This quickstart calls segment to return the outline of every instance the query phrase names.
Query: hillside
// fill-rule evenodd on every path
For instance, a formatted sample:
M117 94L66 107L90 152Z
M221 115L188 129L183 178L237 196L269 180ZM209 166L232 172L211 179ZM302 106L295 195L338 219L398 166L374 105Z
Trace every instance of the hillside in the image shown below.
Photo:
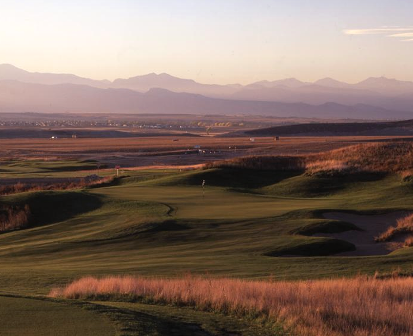
M308 123L271 127L226 134L225 136L329 136L333 135L358 136L376 136L383 135L390 136L396 136L413 135L413 120L404 120L406 121L384 122L370 122L358 123L354 122L348 123Z

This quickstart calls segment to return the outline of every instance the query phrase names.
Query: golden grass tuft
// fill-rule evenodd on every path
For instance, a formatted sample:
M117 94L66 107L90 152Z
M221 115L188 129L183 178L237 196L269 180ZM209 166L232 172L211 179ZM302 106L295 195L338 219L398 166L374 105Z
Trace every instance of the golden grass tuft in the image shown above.
M125 298L139 300L147 300L152 302L191 306L203 310L235 314L244 316L249 315L266 317L276 322L282 322L287 329L293 329L298 335L309 336L404 336L413 335L413 278L391 278L383 280L364 277L347 279L287 282L251 281L227 278L213 279L189 276L175 279L153 279L126 276L101 278L86 277L73 282L65 287L51 290L50 296L77 299Z
M406 238L404 242L404 246L407 247L413 247L413 236L409 236L411 237Z
M377 237L375 239L376 242L384 242L392 240L396 235L406 234L411 233L413 233L413 214L412 214L398 220L396 226L392 226L390 227L384 232Z
M349 168L344 162L337 160L332 159L330 160L323 160L308 162L306 165L306 169L307 173L312 174L314 174L320 172L343 172L349 170Z

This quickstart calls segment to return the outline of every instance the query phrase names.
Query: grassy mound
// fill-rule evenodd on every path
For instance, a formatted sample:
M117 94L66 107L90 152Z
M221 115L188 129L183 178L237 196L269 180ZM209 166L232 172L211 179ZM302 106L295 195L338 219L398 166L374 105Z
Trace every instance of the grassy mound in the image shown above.
M337 254L342 252L353 251L356 249L355 245L345 241L337 239L333 239L327 238L323 239L314 238L308 239L286 246L281 246L275 249L264 254L266 256L276 257L287 256L305 256L309 257L314 256L327 256Z
M276 170L299 171L305 171L310 174L321 172L327 172L338 171L346 174L363 172L374 173L402 173L413 170L413 145L409 142L390 142L386 143L368 143L350 146L317 154L296 156L255 156L231 159L210 164L209 167L220 168L244 168L260 170Z
M206 187L211 186L238 189L248 189L252 190L277 183L285 179L297 175L293 172L283 171L261 171L258 175L256 171L246 169L218 168L220 169L213 169L199 170L187 173L179 174L168 177L150 181L146 185L161 186L201 186L204 179L206 183Z
M347 231L354 230L360 231L361 229L354 224L343 221L333 220L329 220L331 221L327 221L309 224L291 231L292 234L301 235L306 235L310 236L319 233L339 233Z

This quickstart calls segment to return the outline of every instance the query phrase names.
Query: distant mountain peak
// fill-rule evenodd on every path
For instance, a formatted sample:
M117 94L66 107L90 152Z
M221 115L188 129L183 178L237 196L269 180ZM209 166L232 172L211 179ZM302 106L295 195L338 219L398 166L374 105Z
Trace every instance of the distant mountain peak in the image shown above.
M14 65L5 63L6 64L0 64L0 76L6 74L11 74L9 75L16 74L28 73L28 72L15 66Z
M371 90L386 94L386 93L397 94L402 94L413 93L413 82L406 81L402 81L395 79L382 76L383 77L371 77L356 84L357 87Z
M325 77L314 82L315 85L326 86L324 87L341 88L345 88L350 86L350 84L343 82L341 82L337 80L330 77Z
M3 68L12 68L22 70L13 65L8 63L2 63L1 65L0 63L0 67Z
M304 85L307 84L295 78L286 78L284 79L271 81L265 80L259 81L248 85L246 86L252 88L261 87L270 88L280 86L282 86L290 88L296 88Z
M326 77L321 79L320 79L314 82L314 83L318 84L319 83L343 83L339 81L330 77Z

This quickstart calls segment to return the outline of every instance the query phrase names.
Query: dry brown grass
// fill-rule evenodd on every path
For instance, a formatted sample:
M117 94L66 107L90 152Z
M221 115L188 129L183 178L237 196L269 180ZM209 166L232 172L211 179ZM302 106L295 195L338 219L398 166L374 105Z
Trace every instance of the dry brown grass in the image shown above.
M350 170L349 166L348 166L343 162L338 160L330 159L332 160L327 160L317 161L307 162L305 166L306 168L307 173L312 174L314 174L320 172L344 172Z
M208 164L206 168L217 167L227 167L269 170L304 170L309 174L313 174L321 172L345 172L349 173L356 172L381 173L398 173L404 178L410 177L413 170L413 145L409 142L384 142L382 143L364 143L314 154L290 156L252 156L232 159Z
M404 244L405 247L413 247L413 237L411 236L407 238L406 237Z
M43 183L23 183L19 182L14 184L0 186L0 195L6 195L18 193L23 192L33 191L50 190L66 190L79 189L96 186L104 184L111 183L114 179L113 175L93 180L89 180L85 178L82 178L78 180L70 180L70 179L66 182L62 182L56 183L47 181Z
M365 278L291 282L270 282L223 278L219 279L209 279L189 276L185 278L173 279L153 279L129 277L111 277L99 279L88 277L76 281L63 288L51 290L50 296L74 299L84 298L91 299L114 298L141 299L153 302L192 306L198 309L218 312L267 317L275 321L283 322L286 328L292 328L298 335L310 336L404 336L413 335L413 278L393 278L382 280Z
M319 166L322 166L321 162L325 163L328 168L330 162L337 162L351 170L356 171L374 172L397 173L408 171L413 169L413 145L409 142L396 142L394 143L382 143L360 144L313 155L307 158L307 163L311 164L315 162L319 162Z
M384 232L377 237L375 239L376 242L384 242L392 240L396 235L406 234L411 233L413 233L413 214L412 214L398 220L396 226L392 226L390 227Z

